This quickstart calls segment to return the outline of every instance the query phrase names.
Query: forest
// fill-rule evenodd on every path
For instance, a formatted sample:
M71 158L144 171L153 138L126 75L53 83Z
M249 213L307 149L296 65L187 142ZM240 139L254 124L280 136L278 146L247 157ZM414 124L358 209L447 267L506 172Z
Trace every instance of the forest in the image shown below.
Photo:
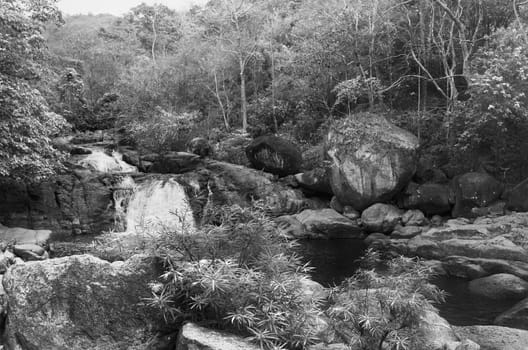
M62 14L57 0L0 0L0 350L108 350L284 349L293 350L527 350L528 336L528 4L526 0L212 0L179 12L164 4L140 4L121 14Z

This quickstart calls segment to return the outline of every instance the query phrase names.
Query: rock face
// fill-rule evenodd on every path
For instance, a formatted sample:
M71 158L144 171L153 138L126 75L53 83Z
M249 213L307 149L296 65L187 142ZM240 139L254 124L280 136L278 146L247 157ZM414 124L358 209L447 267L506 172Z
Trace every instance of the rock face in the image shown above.
M416 169L416 151L418 147L418 139L410 133L393 125L382 116L368 113L341 120L331 126L327 139L328 153L332 160L332 172L331 183L333 191L340 202L344 205L350 205L359 211L363 210L373 203L387 201L408 184Z
M183 327L180 332L177 343L176 350L257 350L261 348L252 344L237 336L222 332L211 330L191 323L187 323Z
M114 225L112 188L121 181L123 175L96 174L86 171L77 171L72 174L58 176L56 180L34 185L28 185L4 179L0 183L0 223L10 227L20 227L52 230L53 232L66 234L97 233L110 229Z
M493 326L467 326L463 327L453 327L458 336L462 338L468 338L480 345L482 350L526 350L528 342L528 331L503 327Z
M44 350L77 349L129 349L133 345L145 343L162 324L159 312L145 307L143 298L152 296L147 283L157 279L161 272L157 259L144 256L136 256L125 262L110 263L88 255L80 255L37 262L32 262L11 267L4 277L3 283L7 295L9 308L5 337L8 348L14 350L40 349Z
M398 197L399 206L406 209L418 209L429 215L450 213L451 209L450 196L450 191L447 185L431 183L428 183L421 185L414 183L410 183L402 193Z
M508 310L497 317L494 322L495 324L508 327L513 327L528 330L528 298L521 301Z
M480 208L488 206L500 198L503 190L503 185L491 176L485 173L480 173L474 172L465 174L454 179L452 185L455 198L455 204L452 213L452 217L475 217L477 216L473 210L473 208Z
M487 297L493 299L521 299L528 296L528 282L527 282L516 276L509 274L501 273L503 274L496 274L486 277L480 278L473 280L469 283L469 289L471 293Z
M528 179L527 179L515 186L511 191L508 197L508 201L506 207L511 210L517 211L524 212L528 211Z
M387 204L377 203L364 210L361 216L361 219L363 226L367 231L372 232L391 233L394 229L396 225L400 223L403 215L403 211L392 205Z
M294 144L287 140L274 136L262 136L253 140L246 148L246 154L252 166L256 169L268 172L281 176L293 175L299 172L302 164L302 155L300 149Z

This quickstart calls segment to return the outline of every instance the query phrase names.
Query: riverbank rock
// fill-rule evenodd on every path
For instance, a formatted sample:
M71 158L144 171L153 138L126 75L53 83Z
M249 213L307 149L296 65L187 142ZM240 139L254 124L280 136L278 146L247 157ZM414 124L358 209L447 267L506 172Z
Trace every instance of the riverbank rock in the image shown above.
M509 274L502 273L472 280L469 284L469 289L472 294L483 296L492 299L521 299L528 296L528 282L527 282L516 276Z
M298 221L305 227L307 231L312 232L327 238L357 238L362 235L362 231L357 222L349 219L333 210L328 208L329 209L309 210L305 210L295 216Z
M356 209L361 211L374 203L387 201L405 187L412 177L416 169L416 152L419 144L417 138L409 132L395 126L380 115L369 113L359 114L335 122L330 128L327 138L327 152L332 161L332 172L331 183L333 191L340 202L344 205L350 205Z
M528 298L521 301L515 305L510 309L506 311L497 317L494 322L496 324L502 326L518 328L528 330Z
M205 328L192 323L187 323L182 328L179 335L176 350L259 350L259 347L245 340L241 337L226 333Z
M73 349L128 349L135 345L144 343L163 325L160 312L146 307L143 299L152 296L148 283L157 279L161 272L160 265L157 259L145 256L136 256L125 262L110 263L88 255L80 255L12 266L5 275L3 282L8 301L9 309L5 337L7 348L15 350L39 349L44 350Z
M481 208L486 207L499 199L502 193L504 186L490 175L485 173L472 172L460 176L454 179L452 183L452 189L455 197L455 202L452 213L452 217L467 217L471 218L477 216L473 210L473 208Z
M293 175L300 171L302 163L302 154L298 146L287 140L276 136L262 136L253 140L246 148L246 154L251 164L255 169L264 171L281 176Z
M391 233L394 229L401 221L404 212L395 206L387 204L377 203L364 210L361 215L361 221L364 228L369 232Z
M443 184L429 183L419 185L415 183L410 183L398 197L398 204L401 208L408 209L418 209L429 215L444 214L451 212L450 193L449 186Z
M504 327L494 326L469 326L459 327L455 326L454 329L457 335L461 338L465 338L470 339L481 346L481 350L526 350L528 342L528 331Z

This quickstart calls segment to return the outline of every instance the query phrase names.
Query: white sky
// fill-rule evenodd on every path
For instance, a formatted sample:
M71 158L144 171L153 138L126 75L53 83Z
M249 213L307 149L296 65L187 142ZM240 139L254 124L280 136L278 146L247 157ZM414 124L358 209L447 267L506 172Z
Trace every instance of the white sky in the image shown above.
M107 13L115 15L120 15L126 13L131 8L143 2L149 4L160 3L170 8L180 11L188 10L193 4L200 5L205 4L208 0L58 0L58 8L66 14L94 14Z

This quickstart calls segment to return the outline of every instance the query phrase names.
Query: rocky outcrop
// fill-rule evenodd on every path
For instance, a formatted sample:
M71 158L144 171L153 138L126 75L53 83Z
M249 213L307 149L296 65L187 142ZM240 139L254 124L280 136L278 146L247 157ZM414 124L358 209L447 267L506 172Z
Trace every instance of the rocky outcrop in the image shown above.
M144 298L151 297L151 292L148 283L157 279L161 272L158 260L147 256L136 256L125 262L110 263L88 255L80 255L37 262L31 262L11 267L5 275L3 282L9 307L5 337L7 348L14 350L40 349L44 350L77 349L130 349L133 345L144 344L163 324L159 311L145 306Z
M410 183L398 197L398 204L401 208L410 209L419 209L428 215L441 214L445 214L451 212L450 194L450 190L448 186L443 184L429 183L421 185L414 183Z
M502 184L495 179L490 174L473 172L462 175L454 179L452 183L452 188L455 200L454 207L452 213L452 217L467 217L471 218L479 216L473 209L487 207L499 199L504 188Z
M360 211L377 202L384 202L390 199L408 184L416 169L416 151L418 147L418 140L414 135L388 122L383 116L368 113L349 117L332 124L327 139L328 154L332 160L332 172L331 183L333 191L340 202L344 205L350 205Z
M528 331L504 327L492 326L467 326L463 327L453 327L458 336L462 338L468 338L481 346L481 350L526 350L528 342Z
M176 350L257 350L261 348L250 343L241 337L226 333L205 328L192 323L187 323L182 328L179 335Z
M391 233L397 225L401 222L403 211L393 205L377 203L364 210L361 216L361 221L364 228L369 232Z
M472 280L469 284L469 289L471 293L493 299L521 299L528 296L528 282L514 275L502 273Z
M501 326L520 328L528 331L528 298L521 301L515 305L510 309L506 311L500 315L495 319L494 323Z
M253 140L246 148L246 155L252 166L256 169L261 170L281 176L293 175L299 172L302 164L302 155L298 146L287 140L276 136L262 136Z

